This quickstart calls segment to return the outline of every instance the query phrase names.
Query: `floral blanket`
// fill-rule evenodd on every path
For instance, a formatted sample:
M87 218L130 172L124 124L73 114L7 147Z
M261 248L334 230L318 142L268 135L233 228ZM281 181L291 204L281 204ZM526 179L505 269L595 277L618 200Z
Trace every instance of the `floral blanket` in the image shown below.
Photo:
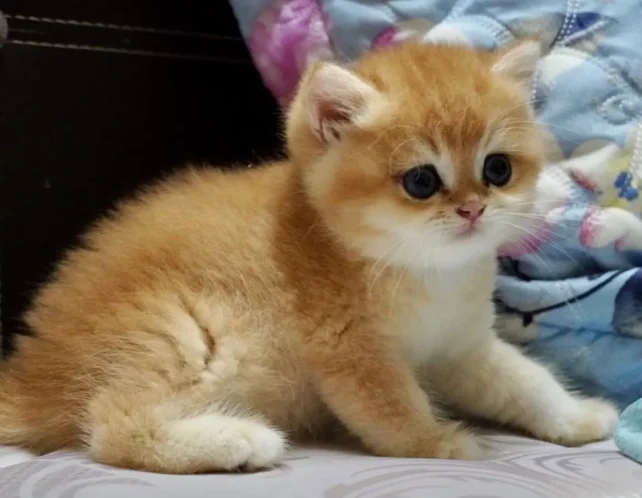
M577 386L590 392L608 395L624 407L642 396L642 199L640 192L642 169L642 3L638 0L455 0L393 0L385 2L362 0L231 0L244 36L265 83L283 105L287 105L301 73L312 61L329 58L348 60L367 50L413 38L430 43L465 43L490 49L520 38L537 36L547 49L532 87L532 100L547 138L548 167L543 176L537 207L541 219L520 245L505 248L502 260L503 272L497 285L498 327L507 338L526 345L533 353L560 367Z

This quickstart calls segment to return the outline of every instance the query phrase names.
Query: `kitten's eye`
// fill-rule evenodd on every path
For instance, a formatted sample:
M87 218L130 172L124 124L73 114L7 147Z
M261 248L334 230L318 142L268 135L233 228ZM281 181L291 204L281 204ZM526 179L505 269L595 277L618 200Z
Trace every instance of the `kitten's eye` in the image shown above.
M442 184L441 180L434 166L430 165L426 165L413 168L405 172L402 177L402 185L405 191L413 198L423 200L427 199L433 195L441 188Z
M487 184L491 184L500 187L506 185L509 181L512 175L512 167L508 158L502 154L490 154L485 159L483 169L483 181Z

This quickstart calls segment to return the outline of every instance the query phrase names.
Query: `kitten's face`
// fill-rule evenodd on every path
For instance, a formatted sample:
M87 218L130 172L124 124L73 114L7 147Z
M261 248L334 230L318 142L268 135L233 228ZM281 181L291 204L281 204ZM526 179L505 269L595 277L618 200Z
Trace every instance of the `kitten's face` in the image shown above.
M372 54L359 61L351 72L336 66L322 66L304 83L306 123L296 122L296 101L289 122L289 139L292 158L302 165L307 191L330 225L349 246L372 258L383 258L391 264L418 267L455 267L496 252L500 244L517 237L527 230L534 188L541 164L541 145L528 103L528 80L537 59L537 46L527 44L502 55L481 54L464 48L409 45Z

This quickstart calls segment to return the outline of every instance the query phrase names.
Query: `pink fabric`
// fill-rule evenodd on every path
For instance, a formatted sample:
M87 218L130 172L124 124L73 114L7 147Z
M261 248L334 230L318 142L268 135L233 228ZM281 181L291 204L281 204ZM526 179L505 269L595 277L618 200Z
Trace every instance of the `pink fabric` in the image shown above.
M372 44L372 48L376 48L385 47L393 44L397 42L396 38L397 32L397 28L393 26L387 29L382 32L373 40Z
M257 20L249 37L249 47L255 63L269 89L283 106L287 105L292 97L301 74L314 61L333 57L327 30L327 19L318 3L314 0L281 0L270 4Z

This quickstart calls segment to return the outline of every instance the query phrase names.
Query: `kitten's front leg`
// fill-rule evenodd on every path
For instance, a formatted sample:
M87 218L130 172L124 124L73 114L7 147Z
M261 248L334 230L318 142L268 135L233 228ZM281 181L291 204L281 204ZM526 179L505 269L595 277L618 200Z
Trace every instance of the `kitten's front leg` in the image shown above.
M347 428L361 439L372 452L383 456L471 459L479 458L481 454L475 437L456 423L439 420L434 414L428 398L421 388L411 369L385 340L359 325L352 324L340 334L318 336L308 345L306 362L311 369L317 387L324 401Z
M616 409L605 401L596 399L583 399L568 393L546 368L523 355L518 349L492 336L484 346L456 360L449 365L432 371L432 376L436 379L444 396L457 407L475 416L520 428L541 439L566 445L573 446L604 439L611 435L618 418Z

